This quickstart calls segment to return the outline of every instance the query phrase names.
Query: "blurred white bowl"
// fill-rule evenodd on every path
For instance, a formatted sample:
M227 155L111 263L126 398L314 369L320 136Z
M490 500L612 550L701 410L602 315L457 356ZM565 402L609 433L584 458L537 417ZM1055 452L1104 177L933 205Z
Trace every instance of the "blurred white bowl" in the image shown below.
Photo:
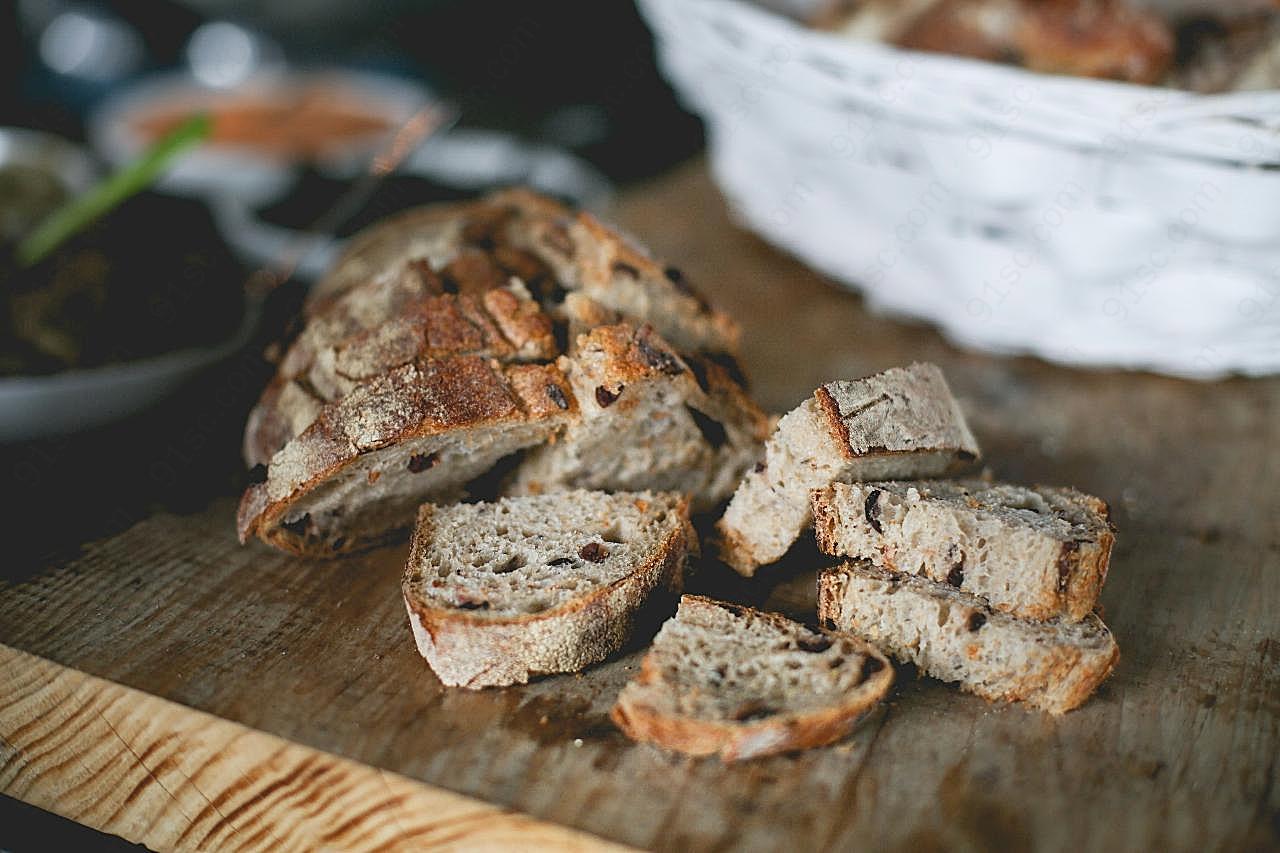
M133 161L152 141L138 127L139 118L153 110L181 106L195 112L248 94L266 98L308 88L330 85L350 95L350 100L385 117L391 130L360 136L334 146L323 158L337 168L353 162L366 163L406 121L434 99L426 87L402 78L350 70L296 71L265 71L232 88L211 87L188 73L161 74L137 83L105 101L89 118L89 138L96 151L115 166ZM158 183L157 189L175 194L208 197L231 195L249 201L276 197L290 184L299 161L248 146L205 144L183 156Z
M199 372L224 360L246 345L256 327L260 312L257 305L248 300L240 326L231 337L215 345L179 350L123 363L91 368L70 370L50 375L0 378L0 442L27 441L79 432L120 420L150 407L176 391Z
M418 176L445 186L478 194L501 185L523 185L567 199L583 208L600 208L609 201L613 190L609 181L586 162L559 148L525 143L511 135L495 131L465 129L447 131L427 139L388 179L398 176ZM302 279L316 279L332 266L346 241L330 234L293 229L267 222L258 215L263 203L275 198L259 199L223 194L210 199L216 220L225 238L247 263L269 267L285 263Z

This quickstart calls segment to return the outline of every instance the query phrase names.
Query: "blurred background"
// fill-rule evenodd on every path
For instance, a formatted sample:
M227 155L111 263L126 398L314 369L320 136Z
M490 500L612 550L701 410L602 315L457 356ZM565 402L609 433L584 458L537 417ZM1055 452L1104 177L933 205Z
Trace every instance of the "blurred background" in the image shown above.
M197 80L228 87L259 71L283 64L377 72L411 79L458 102L465 125L512 132L522 139L561 146L582 156L611 178L624 182L650 175L696 151L702 142L698 121L678 107L655 67L652 41L633 4L621 1L555 0L533 4L508 0L411 2L407 0L319 0L252 2L245 0L121 0L98 3L22 0L0 8L0 123L51 130L74 139L86 139L88 118L94 109L141 78L162 71L194 71Z

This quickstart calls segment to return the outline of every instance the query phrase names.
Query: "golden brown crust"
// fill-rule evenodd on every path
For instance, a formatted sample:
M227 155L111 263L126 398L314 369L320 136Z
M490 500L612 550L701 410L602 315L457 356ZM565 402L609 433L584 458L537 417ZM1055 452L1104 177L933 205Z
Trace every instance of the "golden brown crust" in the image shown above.
M855 459L856 455L853 450L848 426L841 414L839 404L825 385L816 389L814 397L828 432L832 437L839 452L845 459Z
M265 482L250 487L242 499L238 516L238 532L242 543L255 534L272 545L297 553L333 554L327 545L318 553L311 542L280 524L295 502L366 453L416 437L498 424L550 419L567 420L577 409L566 379L554 365L523 365L504 369L495 362L477 357L460 357L405 365L357 386L343 398L325 406L317 419L274 458ZM358 545L353 538L346 543L349 549Z
M1014 39L1014 32L1019 9L1019 0L997 0L993 2L975 2L971 0L940 0L915 17L894 39L895 44L908 49L947 54L997 62L1018 62Z
M579 241L590 246L592 250L582 252L580 276L584 293L606 306L654 324L674 344L682 350L737 353L740 331L736 323L726 315L714 310L677 267L658 263L645 251L589 214L580 213L572 231ZM646 306L649 311L637 311L637 306Z
M647 324L637 327L626 322L592 329L578 343L579 351L590 350L603 356L598 364L598 372L614 382L627 383L657 375L679 376L683 375L692 376L685 361Z
M1174 59L1174 37L1168 25L1156 14L1116 0L1093 0L1086 2L1056 0L1033 5L1019 21L1017 41L1024 66L1036 71L1121 80L1143 84L1157 83L1168 70Z
M1064 695L1061 699L1058 708L1051 713L1061 714L1076 709L1085 703L1096 691L1101 684L1108 679L1120 661L1120 650L1118 645L1113 645L1111 654L1102 664L1083 674L1077 676L1077 680L1073 682L1075 689Z
M1158 83L1174 61L1174 35L1162 17L1119 0L941 0L917 16L893 41L905 48L1018 64L1035 71L1120 80L1143 84Z
M844 703L813 711L785 713L749 722L717 721L667 713L642 702L632 701L624 691L611 710L611 719L630 738L694 756L718 755L722 761L730 762L828 745L846 736L889 690L894 677L893 667L883 655L868 646L868 655L879 661L881 667L867 678L872 686ZM660 679L656 658L652 650L643 660L635 683L650 684ZM782 616L738 605L731 606L751 613L755 618L788 627L792 622ZM687 595L683 598L720 606L725 604L701 596Z
M507 190L478 202L433 206L396 215L358 235L307 301L304 328L285 353L275 376L250 416L243 443L248 464L264 464L313 419L319 407L348 393L356 383L417 359L477 354L505 361L540 361L554 359L558 352L550 311L560 316L565 293L602 300L603 310L628 312L672 331L680 348L711 351L731 357L737 333L735 324L710 309L673 268L664 268L587 214L577 214L555 201L525 190Z
M360 284L330 303L324 311L314 313L302 333L286 353L278 371L250 415L245 434L245 454L250 464L263 464L311 422L323 405L341 398L357 384L414 361L472 355L510 361L553 359L557 350L551 321L522 286L513 285L475 294L439 293L440 281L424 283L417 263L411 264L396 277Z

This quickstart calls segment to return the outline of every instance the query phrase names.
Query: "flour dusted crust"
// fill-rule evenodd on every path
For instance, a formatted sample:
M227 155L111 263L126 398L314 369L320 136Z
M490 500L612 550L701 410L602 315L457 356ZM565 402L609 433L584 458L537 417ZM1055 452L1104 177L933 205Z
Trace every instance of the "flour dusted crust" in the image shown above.
M983 597L996 609L1026 619L1039 620L1060 617L1079 622L1092 611L1107 575L1115 533L1105 501L1069 488L1027 487L974 480L940 481L887 481L832 485L812 493L817 541L822 551L835 556L866 559L891 571L916 574Z
M508 363L552 361L560 352L553 324L569 322L573 334L585 330L583 315L566 304L571 296L593 306L595 326L609 316L651 323L682 351L709 353L732 365L738 329L728 318L711 309L675 268L659 264L638 247L592 217L526 190L507 190L477 202L433 206L400 213L361 233L314 289L304 309L304 326L281 358L277 372L250 415L244 438L243 454L250 465L265 464L292 438L301 434L325 404L338 400L359 382L417 359L477 355Z
M697 550L697 539L688 518L688 500L677 494L648 492L608 494L577 491L554 496L506 498L492 504L426 505L420 510L402 590L418 650L444 684L474 688L524 683L536 675L578 671L611 655L632 635L638 615L646 608L671 607L681 588L687 553Z
M951 472L978 459L980 450L940 370L933 364L916 363L857 380L829 382L782 419L766 445L764 458L745 474L719 524L722 558L739 573L751 576L759 566L777 561L812 521L810 491L835 483L864 480L933 477Z
M885 696L893 680L892 666L874 647L845 632L818 632L776 614L698 596L683 596L676 616L664 625L642 663L640 673L621 691L610 716L628 737L692 755L717 755L726 762L826 745L846 736L862 716Z
M899 661L914 663L922 672L993 701L1020 701L1057 715L1080 706L1112 672L1120 656L1114 637L1095 613L1078 622L1055 620L1036 622L1021 620L992 609L982 598L917 576L891 573L863 561L854 561L824 572L819 578L819 616L824 624L855 633Z
M295 553L329 556L373 544L411 525L416 506L424 500L458 495L463 486L511 452L545 441L563 428L577 412L572 392L558 368L548 365L504 365L477 356L413 362L357 385L340 400L324 405L313 422L274 456L263 480L248 487L237 515L241 542L255 535L268 543Z
M518 278L490 289L466 293L445 291L446 282L421 264L411 264L394 274L354 287L310 320L285 354L278 371L251 412L245 433L244 454L249 464L267 464L285 444L308 427L326 404L338 401L359 384L411 363L462 356L479 356L512 363L548 360L557 354L552 323Z

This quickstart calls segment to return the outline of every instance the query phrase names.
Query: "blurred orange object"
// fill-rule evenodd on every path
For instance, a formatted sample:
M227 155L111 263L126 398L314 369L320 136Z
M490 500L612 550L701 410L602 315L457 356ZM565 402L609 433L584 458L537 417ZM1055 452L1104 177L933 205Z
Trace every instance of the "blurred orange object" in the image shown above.
M1174 57L1174 35L1163 19L1153 13L1133 7L1122 0L941 0L917 16L894 41L901 47L1019 64L1036 71L1150 84L1158 81L1167 71Z
M134 128L148 140L162 136L187 118L193 109L203 109L213 117L213 128L207 144L253 148L283 159L317 159L354 141L388 134L394 127L385 110L367 106L337 85L309 84L304 86L261 92L231 93L208 102L159 104L133 118Z

